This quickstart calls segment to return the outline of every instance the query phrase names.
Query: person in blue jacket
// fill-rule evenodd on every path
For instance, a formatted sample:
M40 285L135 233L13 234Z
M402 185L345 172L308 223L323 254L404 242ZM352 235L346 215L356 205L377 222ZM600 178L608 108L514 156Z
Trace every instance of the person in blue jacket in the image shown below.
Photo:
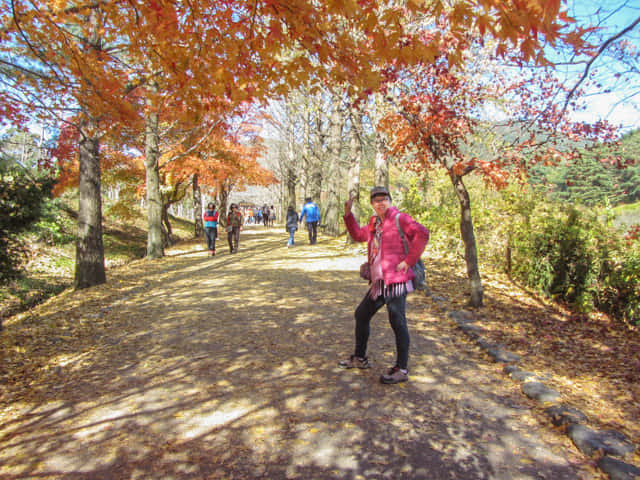
M306 215L306 225L308 230L309 236L309 240L310 244L315 244L317 241L317 228L320 221L321 217L320 211L316 203L312 202L311 198L307 197L305 200L305 205L303 206L299 223L300 221L301 224Z

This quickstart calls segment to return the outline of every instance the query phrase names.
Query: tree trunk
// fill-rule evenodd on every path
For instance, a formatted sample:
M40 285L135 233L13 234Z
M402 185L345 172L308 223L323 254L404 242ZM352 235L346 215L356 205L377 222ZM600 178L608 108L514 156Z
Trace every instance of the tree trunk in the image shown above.
M163 235L163 246L168 246L172 245L173 241L172 236L172 227L169 220L169 209L170 205L168 204L163 206L162 211Z
M162 210L163 204L160 189L159 168L158 164L159 154L159 117L156 111L150 110L147 115L146 122L145 154L147 213L148 224L147 257L152 259L156 258L160 258L164 256L162 229Z
M195 238L199 238L203 237L204 233L203 219L202 214L202 196L201 189L198 182L198 175L194 174L192 178L193 207L193 212L194 224L195 228L194 233Z
M228 186L226 181L222 181L220 186L217 190L219 198L219 205L218 209L219 213L219 221L221 221L223 226L226 226L226 222L228 206L228 199L230 192L230 187Z
M309 155L309 161L307 177L307 183L305 193L305 197L309 197L316 202L320 202L322 193L323 167L323 163L319 158L322 154L322 146L327 133L323 129L319 114L316 117L314 136L318 139L314 143L314 153Z
M385 153L386 149L386 145L384 139L380 133L376 133L376 151L374 173L374 186L383 186L388 188L389 184L389 170L387 157Z
M360 221L361 209L359 196L360 194L360 174L363 150L362 123L362 112L352 110L351 115L352 132L351 137L351 145L349 163L349 168L347 178L347 188L348 196L355 199L352 205L352 211L356 219ZM353 242L350 235L347 235L347 242Z
M325 232L330 235L335 236L339 235L340 231L340 223L339 195L341 175L340 174L340 159L342 124L342 118L340 110L340 98L336 95L334 98L330 121L327 158L326 209L322 223L326 225Z
M76 257L74 285L75 289L81 289L105 283L106 277L104 259L104 249L102 232L101 193L101 177L99 159L99 141L96 135L97 121L90 119L85 122L79 146L79 198L78 221L78 236L76 246Z
M308 191L308 187L310 183L309 179L311 175L311 166L315 159L312 158L312 154L310 146L311 138L310 139L311 129L310 123L311 121L310 106L308 103L305 108L302 138L302 163L299 176L300 190L303 195L303 200L307 195ZM296 208L297 202L297 198L294 197L291 204ZM285 212L288 205L283 205Z
M470 283L470 293L471 297L470 304L474 307L481 307L483 303L483 288L479 270L476 243L473 227L469 194L462 180L461 176L455 174L450 170L448 170L450 178L459 201L461 211L460 228L461 234L465 247L465 259L467 268L467 272Z
M296 157L294 135L292 126L290 126L288 130L287 155L288 159L285 168L285 175L284 182L286 189L284 192L285 196L284 203L285 208L292 204L295 209L296 201L296 187L297 183L296 166Z

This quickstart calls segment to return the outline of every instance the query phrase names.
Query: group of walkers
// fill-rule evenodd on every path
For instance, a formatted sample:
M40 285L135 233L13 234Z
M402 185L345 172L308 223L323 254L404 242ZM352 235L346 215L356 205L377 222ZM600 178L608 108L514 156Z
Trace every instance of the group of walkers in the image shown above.
M313 245L313 244L317 243L317 229L321 219L321 215L318 205L309 197L307 197L301 213L299 216L293 205L288 206L286 221L286 229L289 234L288 247L292 247L295 246L295 232L297 231L298 227L306 217L306 224L309 236L309 243Z
M233 203L229 206L229 211L223 223L225 230L231 254L237 253L238 249L240 235L240 231L244 223L243 216L237 204ZM215 257L216 251L216 242L218 238L218 224L220 221L220 215L215 204L209 203L203 215L205 235L207 240L208 254Z
M227 237L230 253L237 253L241 230L244 225L253 223L268 226L273 226L276 211L274 206L269 207L266 203L263 207L255 207L241 208L237 203L231 203L229 207L229 212L224 220L221 219L214 203L208 203L207 207L203 215L205 234L209 256L215 256L216 252L216 241L219 239L218 234L218 225L220 222L224 226Z
M272 205L265 204L261 207L257 206L252 206L243 208L243 215L245 220L245 224L257 224L255 225L263 224L264 226L273 227L276 219L276 208Z
M370 191L370 202L374 213L364 227L359 225L351 210L353 198L349 198L345 203L344 223L353 241L367 242L367 260L361 267L361 276L368 281L369 287L355 311L355 340L354 353L345 359L338 362L338 366L348 369L369 369L371 364L366 354L370 332L370 323L375 314L382 306L386 306L389 322L395 336L396 352L396 362L380 376L380 383L393 384L407 381L409 377L409 353L410 339L406 315L406 296L415 289L414 284L415 275L412 269L419 261L429 239L429 231L406 213L401 213L392 203L390 192L386 187L377 186ZM320 209L310 198L306 198L300 216L293 205L288 206L286 217L286 228L289 234L288 246L293 248L295 232L305 218L309 237L309 244L317 243L317 229L321 219ZM236 204L231 204L225 225L231 254L237 252L240 230L243 224L243 216ZM215 240L217 233L218 213L210 202L204 215L208 246L210 255L215 255Z

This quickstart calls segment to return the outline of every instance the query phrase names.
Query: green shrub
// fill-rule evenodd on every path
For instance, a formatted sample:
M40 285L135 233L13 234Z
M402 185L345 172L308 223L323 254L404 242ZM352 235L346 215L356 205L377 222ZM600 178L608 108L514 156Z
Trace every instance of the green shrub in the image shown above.
M640 326L640 242L636 239L619 243L618 255L613 255L608 259L600 279L601 283L595 301L596 306L599 310L609 313L615 317Z
M528 231L520 230L514 240L514 257L513 274L525 283L550 297L563 300L582 312L591 310L599 271L598 249L602 239L602 235L596 218L588 218L573 207L568 212L564 212L541 216L532 220L531 227Z
M571 206L562 211L559 204L555 204L555 210L542 210L533 214L527 228L518 228L512 239L513 264L512 269L513 275L528 286L533 288L551 298L565 301L577 312L587 312L597 309L611 314L616 318L638 324L640 312L640 253L635 240L625 242L620 232L612 227L610 219L599 211L581 210Z
M58 199L43 199L43 204L42 213L39 220L33 225L32 232L37 235L37 240L51 245L64 245L75 241L76 236L77 224L70 216L61 210L62 205Z
M463 244L460 237L460 207L447 177L438 176L424 180L413 178L409 179L409 186L399 204L400 210L408 213L414 218L429 229L431 237L430 243L436 242L444 249L453 253L463 250Z
M22 240L18 235L26 230L41 217L43 209L43 201L51 196L51 190L54 180L45 174L30 174L19 168L5 165L0 167L0 282L4 282L17 276L26 257L26 249Z
M470 178L466 183L471 196L474 227L482 270L490 263L495 267L502 268L525 285L550 298L564 302L577 312L589 312L595 309L611 314L615 318L640 325L640 226L632 230L626 237L613 225L618 223L607 207L589 209L566 202L547 201L541 193L520 185L512 185L499 192L488 190ZM430 229L433 242L460 258L464 254L459 225L460 213L458 202L447 178L434 177L426 181L411 179L400 203L400 209L407 212Z

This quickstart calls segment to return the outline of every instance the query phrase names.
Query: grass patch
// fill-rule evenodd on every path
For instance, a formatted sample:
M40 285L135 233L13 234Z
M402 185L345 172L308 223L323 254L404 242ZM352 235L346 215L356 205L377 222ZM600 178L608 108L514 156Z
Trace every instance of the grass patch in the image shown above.
M59 293L73 286L75 267L75 246L77 226L77 207L71 206L78 203L76 198L64 197L55 201L49 206L46 216L24 235L23 239L29 252L29 260L20 276L7 284L0 286L0 324L3 319L30 308ZM106 214L103 219L103 240L108 279L109 269L145 257L147 245L146 217L144 212L139 212L125 224ZM174 241L193 237L194 223L187 220L170 217Z
M640 224L640 202L636 202L632 204L623 204L616 206L613 210L615 216L614 225L618 227L627 227Z

